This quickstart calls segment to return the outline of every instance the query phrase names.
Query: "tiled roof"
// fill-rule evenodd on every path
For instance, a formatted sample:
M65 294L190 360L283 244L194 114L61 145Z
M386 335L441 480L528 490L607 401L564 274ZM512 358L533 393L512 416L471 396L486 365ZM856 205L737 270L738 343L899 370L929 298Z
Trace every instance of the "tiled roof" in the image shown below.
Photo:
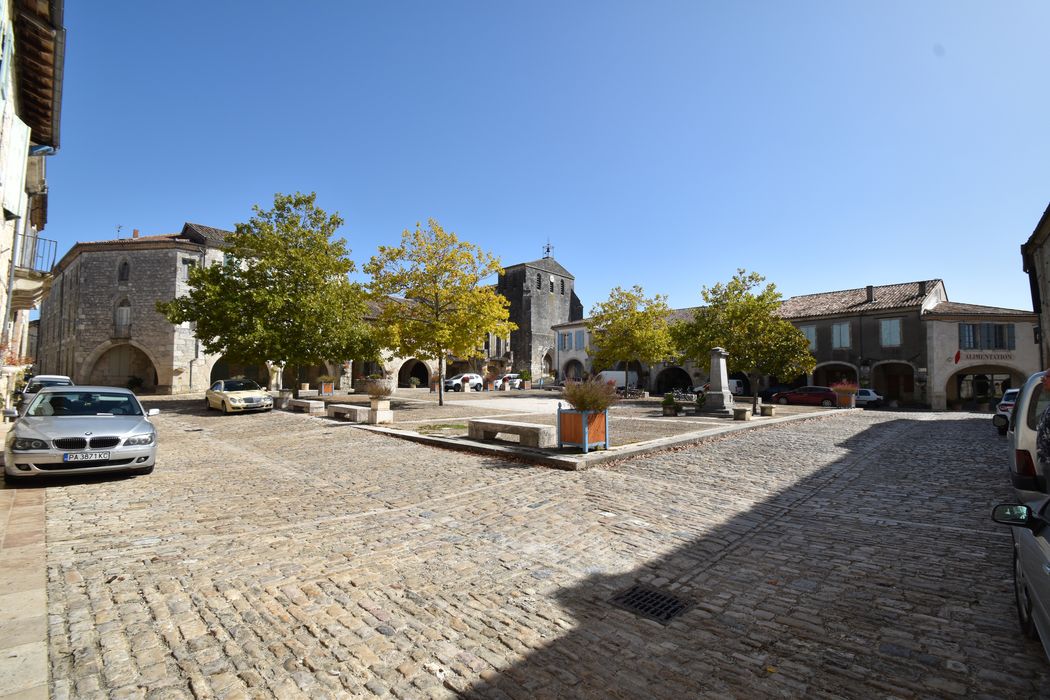
M227 236L232 234L233 232L193 223L188 222L183 226L182 235L189 237L211 246L216 247L221 247L225 245L225 240Z
M172 242L181 238L181 234L174 234L163 234L144 236L120 238L100 241L78 241L78 245L82 244L87 245L103 245L116 247L148 242L157 242L167 240Z
M832 315L846 313L858 313L920 306L929 293L942 281L936 279L932 280L873 286L874 300L869 302L866 288L836 291L792 297L784 300L780 308L780 316L787 319Z
M942 302L926 312L926 315L951 316L988 316L1019 315L1036 316L1035 312L1030 310L1022 310L952 302Z
M671 309L668 315L668 319L669 323L682 322L689 322L693 320L696 312L701 307L697 306L693 307L688 307L677 309ZM557 324L550 326L555 329L566 327L572 327L581 324L587 324L592 320L592 316L580 320Z
M574 279L573 275L555 260L552 258L543 258L530 262L517 264L508 266L504 269L509 269L519 267L529 267L539 269L563 277Z

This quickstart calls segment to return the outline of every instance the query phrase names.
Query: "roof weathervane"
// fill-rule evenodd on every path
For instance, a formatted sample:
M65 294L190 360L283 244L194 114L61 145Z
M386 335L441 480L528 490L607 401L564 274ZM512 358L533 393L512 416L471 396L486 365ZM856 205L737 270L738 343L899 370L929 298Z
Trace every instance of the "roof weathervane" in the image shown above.
M551 258L551 253L554 246L550 243L549 236L547 242L543 247L544 254L544 258L547 259Z

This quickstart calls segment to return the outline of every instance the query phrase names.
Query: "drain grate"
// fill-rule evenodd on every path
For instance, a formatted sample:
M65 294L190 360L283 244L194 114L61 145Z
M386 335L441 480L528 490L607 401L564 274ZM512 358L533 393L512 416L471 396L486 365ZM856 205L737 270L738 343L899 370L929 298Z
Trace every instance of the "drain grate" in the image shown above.
M693 604L664 591L641 584L637 584L615 595L610 601L615 606L635 614L658 622L665 625L670 623L674 618L688 610Z

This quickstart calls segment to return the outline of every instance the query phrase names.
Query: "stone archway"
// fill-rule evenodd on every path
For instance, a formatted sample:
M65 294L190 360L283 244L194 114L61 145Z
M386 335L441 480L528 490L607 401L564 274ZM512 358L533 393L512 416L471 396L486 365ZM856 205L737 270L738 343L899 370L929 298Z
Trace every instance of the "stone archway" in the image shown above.
M874 364L871 371L872 389L887 401L897 401L903 403L917 402L922 398L916 388L914 367L909 363L901 361L884 361Z
M269 371L265 364L252 364L246 365L229 361L223 356L218 359L211 368L209 384L229 378L242 377L254 381L262 387L267 387L269 383Z
M1008 388L1020 388L1026 380L1026 374L1013 368L1002 365L983 364L960 368L948 378L945 387L945 394L948 407L974 408L985 403L994 406Z
M571 359L565 365L563 371L563 379L581 380L585 372L583 364L579 360Z
M398 372L398 386L403 388L412 386L411 379L415 377L418 381L417 387L425 388L429 386L430 374L428 367L424 362L416 358L412 358L405 361L401 366Z
M556 375L555 362L553 355L549 350L543 357L542 364L542 375L547 377Z
M128 342L114 345L103 351L91 365L85 374L87 384L105 386L127 386L146 393L156 392L159 382L156 365L144 351Z
M687 389L691 384L691 379L688 373L682 367L668 367L660 371L656 377L655 392L659 394L665 393L674 389Z
M318 377L325 375L338 377L338 372L335 367L326 363L311 365L304 365L297 368L286 364L282 372L282 386L287 389L298 389L300 384L307 384L316 388L318 384Z
M841 362L826 362L816 366L813 373L813 385L826 387L838 382L843 381L858 382L859 374L856 367L852 364Z

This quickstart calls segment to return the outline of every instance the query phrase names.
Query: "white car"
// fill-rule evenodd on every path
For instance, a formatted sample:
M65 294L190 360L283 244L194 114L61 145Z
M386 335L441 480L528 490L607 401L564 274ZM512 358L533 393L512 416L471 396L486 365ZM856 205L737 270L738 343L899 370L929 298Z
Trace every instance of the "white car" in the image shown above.
M470 373L462 373L444 380L444 389L447 391L463 391L467 388L476 391L482 391L484 385L482 377L478 374Z
M495 384L496 391L497 390L522 389L524 385L520 375L516 373L504 374Z
M62 375L36 375L28 380L27 384L18 397L18 403L20 404L30 399L43 388L49 386L73 386L73 382L70 377Z
M855 404L859 407L872 407L881 406L885 398L871 389L861 388L856 392Z
M5 478L15 478L124 471L140 475L152 473L156 461L157 433L148 417L159 413L158 408L145 411L133 392L125 388L97 386L54 386L43 388L30 398L20 416L14 409L4 409L4 417L18 417L4 440Z

